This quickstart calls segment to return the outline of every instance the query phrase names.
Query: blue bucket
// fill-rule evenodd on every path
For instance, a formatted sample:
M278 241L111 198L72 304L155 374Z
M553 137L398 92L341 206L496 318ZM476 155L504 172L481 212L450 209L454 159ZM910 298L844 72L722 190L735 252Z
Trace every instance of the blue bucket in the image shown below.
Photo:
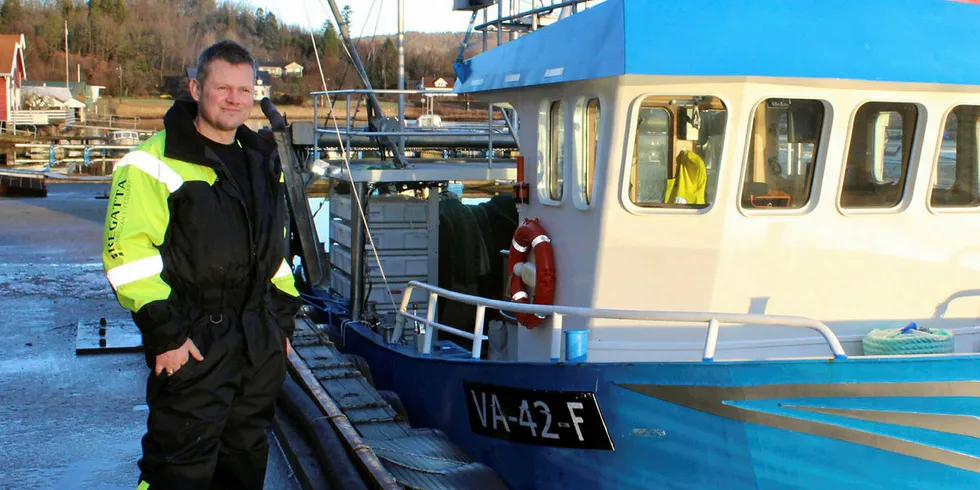
M589 330L564 330L565 338L565 362L574 363L582 363L587 361L588 339Z

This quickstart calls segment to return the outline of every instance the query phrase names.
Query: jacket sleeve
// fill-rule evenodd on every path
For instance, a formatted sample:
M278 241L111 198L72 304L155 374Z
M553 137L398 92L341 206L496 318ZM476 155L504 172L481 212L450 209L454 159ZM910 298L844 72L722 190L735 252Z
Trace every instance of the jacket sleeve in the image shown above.
M285 337L291 340L295 327L295 316L302 304L299 292L295 283L295 277L287 259L283 258L279 267L271 280L273 309L280 329ZM288 250L288 230L284 224L283 233L283 250ZM279 177L279 185L284 185L284 175L280 170ZM288 215L283 218L288 220Z
M284 258L279 268L272 280L272 296L274 312L276 316L278 326L286 338L291 339L295 328L295 316L302 303L297 290L293 273Z
M121 306L132 312L134 321L142 333L145 352L155 356L181 346L187 339L186 328L170 302L171 288L161 276L164 269L164 260L159 248L163 244L170 217L168 198L182 183L179 175L158 159L145 152L136 150L127 155L114 169L105 225L102 255L106 275Z

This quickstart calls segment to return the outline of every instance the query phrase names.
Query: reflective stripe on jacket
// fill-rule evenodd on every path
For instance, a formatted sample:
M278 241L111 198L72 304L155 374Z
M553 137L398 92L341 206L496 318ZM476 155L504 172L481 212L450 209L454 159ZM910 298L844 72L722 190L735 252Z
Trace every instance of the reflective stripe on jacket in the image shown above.
M271 318L286 337L291 336L299 299L292 272L285 258L285 187L275 145L242 125L235 136L245 153L252 180L247 188L235 182L227 168L197 133L193 123L197 108L195 102L177 101L164 118L165 128L122 159L114 169L106 220L102 255L106 273L120 304L133 313L134 320L143 333L147 353L155 355L183 345L189 326L211 311L260 312ZM243 194L252 201L253 217L249 215Z

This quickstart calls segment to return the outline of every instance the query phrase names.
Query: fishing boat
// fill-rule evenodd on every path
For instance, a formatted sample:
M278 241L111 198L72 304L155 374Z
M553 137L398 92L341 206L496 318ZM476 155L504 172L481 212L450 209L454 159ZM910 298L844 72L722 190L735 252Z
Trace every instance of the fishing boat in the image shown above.
M980 64L972 54L979 46L980 7L947 0L768 2L605 0L554 4L567 15L543 27L536 22L546 6L512 14L477 27L501 35L506 25L524 29L511 40L457 64L456 93L473 95L504 114L514 146L494 147L494 124L488 124L483 163L412 160L412 136L400 124L376 124L378 139L390 138L391 161L350 161L344 142L365 134L320 122L310 134L312 170L330 181L329 262L320 269L304 258L305 295L319 323L346 352L363 357L378 388L396 392L413 426L438 429L515 489L732 488L977 488L980 484L980 171ZM501 237L458 217L477 212L444 192L455 181L510 182L514 191L494 202L513 208L512 234ZM457 2L476 13L494 2Z

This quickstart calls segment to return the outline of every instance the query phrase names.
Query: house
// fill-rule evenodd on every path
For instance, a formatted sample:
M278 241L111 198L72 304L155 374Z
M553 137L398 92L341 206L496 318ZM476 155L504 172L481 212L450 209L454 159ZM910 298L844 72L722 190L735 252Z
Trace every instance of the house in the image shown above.
M284 68L286 64L284 61L273 61L263 60L258 62L257 69L258 72L265 72L274 77L281 78L284 74Z
M418 90L452 90L455 83L455 77L423 77L418 84Z
M266 97L271 97L271 77L269 73L261 71L256 73L256 80L254 90L254 100L259 101Z
M255 84L253 87L253 101L259 101L265 97L271 97L271 77L269 73L264 71L257 71L256 74ZM196 78L196 68L187 67L185 71L188 83L191 80Z
M60 82L62 86L26 85L22 88L22 105L24 110L31 111L50 111L59 110L63 112L71 111L76 121L84 121L86 104L74 98L72 92L67 88L63 86L64 82Z
M79 100L84 103L86 107L94 107L101 98L101 91L106 86L90 85L86 82L77 81L69 83L72 97ZM63 88L66 86L64 81L27 81L26 79L23 83L23 89L25 93L29 87L56 87Z
M291 62L284 66L285 76L291 76L302 77L304 73L304 67L296 62Z
M258 62L257 72L267 72L271 77L281 78L285 76L295 76L302 77L304 73L304 67L296 62L289 62L277 60L273 61L268 61L265 60Z
M0 122L5 127L9 126L12 111L21 109L21 88L27 76L23 53L26 46L25 36L20 35L0 35L0 87Z
M421 104L426 114L434 114L435 110L436 97L451 97L455 98L459 95L452 90L455 83L455 77L423 77L416 86L417 90L428 92L422 95Z

